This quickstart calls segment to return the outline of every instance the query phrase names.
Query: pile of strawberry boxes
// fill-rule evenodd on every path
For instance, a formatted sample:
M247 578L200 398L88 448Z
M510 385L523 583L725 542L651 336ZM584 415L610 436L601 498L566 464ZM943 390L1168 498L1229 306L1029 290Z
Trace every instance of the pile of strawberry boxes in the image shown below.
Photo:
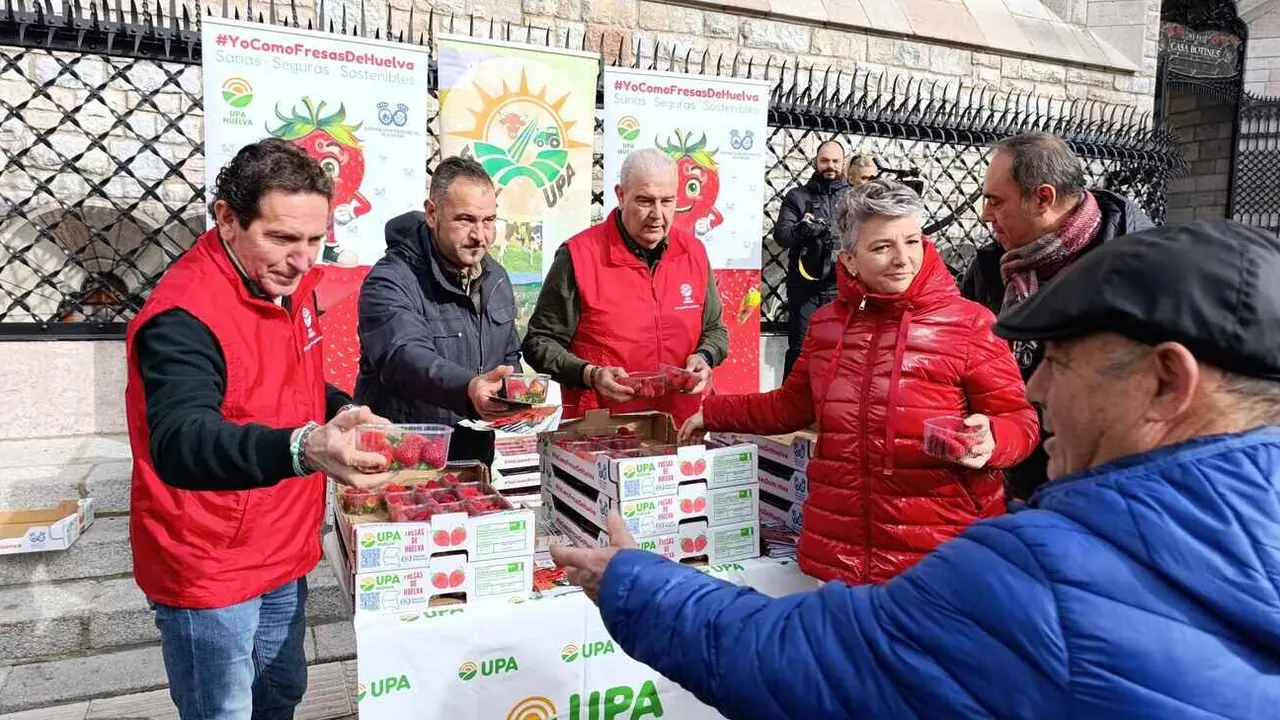
M714 449L702 445L676 446L676 431L669 416L655 412L615 416L593 412L581 420L563 423L557 432L542 435L543 492L550 500L550 517L554 528L580 546L604 546L609 540L605 530L609 513L617 509L641 547L677 561L698 560L716 564L758 557L761 549L759 535L760 494L756 448L748 444Z
M532 588L534 544L534 511L515 507L492 488L488 467L478 464L450 465L440 470L411 470L398 472L390 485L369 492L335 486L335 509L348 572L352 575L356 613L417 613L435 605L463 602L503 601L527 597Z
M714 433L708 443L717 447L729 447L746 443L757 446L759 456L760 518L765 525L774 525L799 532L802 524L802 506L808 495L807 464L812 456L817 434L809 429L795 433L774 436L722 433Z

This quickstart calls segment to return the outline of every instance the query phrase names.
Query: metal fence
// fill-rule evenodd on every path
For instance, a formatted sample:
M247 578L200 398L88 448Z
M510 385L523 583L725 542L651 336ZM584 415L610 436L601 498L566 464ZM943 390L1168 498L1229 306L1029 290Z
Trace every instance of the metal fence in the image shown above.
M1243 93L1239 108L1236 153L1231 205L1233 219L1280 234L1280 158L1280 98L1257 98Z
M166 266L188 247L205 225L202 93L198 20L170 5L167 13L65 2L57 13L51 6L8 0L0 8L0 210L0 337L119 337ZM1061 101L863 71L853 73L702 53L663 45L607 46L607 37L443 16L419 17L387 7L377 28L363 18L325 17L323 3L313 19L300 21L296 6L261 5L254 20L429 45L440 30L538 44L600 49L605 64L772 80L769 150L771 163L763 183L765 330L777 330L785 321L785 253L772 242L772 225L785 192L808 176L808 165L820 141L837 137L852 151L875 153L883 166L916 172L924 183L929 227L953 271L960 273L989 234L979 219L981 184L993 141L1016 132L1042 130L1061 134L1086 161L1090 181L1134 196L1154 218L1163 219L1166 181L1182 162L1167 136L1132 108L1080 101ZM437 115L429 117L430 169L439 160ZM602 208L602 156L597 154L593 197L597 218ZM434 66L430 69L433 98L437 86Z

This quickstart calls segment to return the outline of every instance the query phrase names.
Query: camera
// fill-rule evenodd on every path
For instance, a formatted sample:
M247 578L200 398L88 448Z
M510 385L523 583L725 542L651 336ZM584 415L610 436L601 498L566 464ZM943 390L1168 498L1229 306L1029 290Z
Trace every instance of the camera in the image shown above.
M921 174L920 170L915 168L905 169L898 169L885 167L881 167L878 178L891 179L901 183L923 197L924 193L924 182L921 178Z

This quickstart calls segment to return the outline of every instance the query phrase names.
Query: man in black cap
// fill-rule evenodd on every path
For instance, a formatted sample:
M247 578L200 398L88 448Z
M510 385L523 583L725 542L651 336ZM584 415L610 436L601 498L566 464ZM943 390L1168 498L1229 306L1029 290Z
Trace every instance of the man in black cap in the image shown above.
M995 332L1007 338L1044 340L1046 353L1027 390L1049 423L1050 482L1019 512L978 523L884 586L851 586L833 582L814 592L773 599L633 548L621 519L612 518L609 549L553 548L553 556L598 604L608 630L622 651L682 685L729 719L894 717L1055 718L1077 717L1275 718L1280 700L1280 414L1280 241L1259 230L1227 221L1200 221L1186 226L1154 229L1115 240L1092 251L1000 319Z

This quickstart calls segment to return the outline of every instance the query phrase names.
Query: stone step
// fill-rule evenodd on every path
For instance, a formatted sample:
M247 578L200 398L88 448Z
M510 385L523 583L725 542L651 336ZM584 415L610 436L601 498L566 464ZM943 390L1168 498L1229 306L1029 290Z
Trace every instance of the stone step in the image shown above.
M153 614L144 595L130 576L114 578L79 580L49 584L12 585L0 588L0 657L13 664L66 657L159 640ZM307 613L308 621L314 624L346 619L346 607L337 579L327 564L322 563L308 577L309 590Z
M128 512L131 454L126 436L80 436L0 441L0 509L26 509L50 506L64 499L94 496L96 513L105 514Z
M37 671L0 673L0 720L178 720L178 714L169 697L159 647L153 647L112 653L90 663L80 665L48 663ZM355 720L356 664L354 660L321 661L309 667L307 692L295 716L298 720ZM59 687L71 689L60 697L55 690ZM132 670L138 681L129 682ZM85 692L89 688L102 692Z

